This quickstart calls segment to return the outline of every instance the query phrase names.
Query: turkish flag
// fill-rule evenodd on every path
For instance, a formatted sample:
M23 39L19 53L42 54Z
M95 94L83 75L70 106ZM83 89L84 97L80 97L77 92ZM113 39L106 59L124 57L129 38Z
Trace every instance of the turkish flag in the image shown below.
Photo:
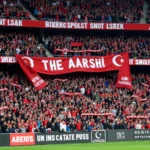
M124 57L125 58L121 60L125 62L122 64L122 66L119 71L117 80L116 85L117 88L126 88L132 90L133 86L132 88L132 80L130 71L129 60L129 56L127 52Z
M47 84L37 73L32 67L32 64L31 67L27 63L23 61L22 57L20 55L16 55L17 60L19 63L24 72L32 84L33 84L37 91L40 90L46 86Z

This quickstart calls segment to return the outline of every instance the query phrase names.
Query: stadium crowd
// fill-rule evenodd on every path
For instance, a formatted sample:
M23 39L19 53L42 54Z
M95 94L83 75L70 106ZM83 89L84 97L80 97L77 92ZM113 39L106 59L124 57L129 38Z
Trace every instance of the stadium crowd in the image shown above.
M102 74L101 75L95 74L86 74L86 76L78 74L61 76L61 80L57 77L45 77L45 81L49 84L44 89L37 92L35 90L27 81L22 75L18 76L15 74L11 75L7 72L0 72L0 132L5 133L28 132L47 132L60 131L64 132L77 131L87 131L103 129L143 129L147 128L150 129L150 85L150 76L143 74L137 74L132 75L134 89L130 91L126 89L116 89L115 87L116 73Z
M11 32L7 33L7 32L2 33L1 31L0 36L0 55L3 56L13 56L14 54L18 54L34 56L46 56L46 53L44 47L40 44L39 44L37 39L33 34L29 33L21 33Z
M4 18L8 19L12 18L10 19L30 19L30 15L29 12L25 11L21 5L20 4L18 0L0 0L0 18Z
M46 50L50 50L48 51L55 56L103 56L125 52L129 52L129 57L132 58L149 58L150 56L150 40L149 36L134 36L136 35L130 36L125 34L124 36L120 35L114 35L106 34L104 35L101 33L97 35L84 34L80 35L72 33L73 34L68 34L67 32L63 34L60 34L46 33L51 36L46 36L42 38L41 35L37 35L30 32L26 33L26 31L14 32L2 31L4 32L0 32L0 55L3 56L12 56L16 54L18 54L30 56L47 56L46 54Z
M147 15L146 19L147 23L150 23L150 6L149 6Z
M149 58L150 56L150 39L149 37L137 36L130 37L130 36L103 36L78 36L73 34L69 35L70 34L66 35L60 34L62 35L58 35L50 36L44 39L43 40L45 47L52 53L57 56L57 55L66 56L75 56L82 55L87 56L85 55L91 56L89 55L99 56L103 56L107 55L116 54L124 52L129 52L130 59L131 58Z
M24 6L31 11L33 15L39 19L45 19L59 21L76 21L80 22L81 21L89 21L89 22L93 21L100 22L139 22L143 14L143 8L144 0L125 0L127 1L121 0L92 0L24 0L22 1L24 5Z
M10 73L7 71L0 72L0 133L37 132L50 132L59 131L63 132L80 131L87 131L105 129L150 129L150 75L148 71L147 74L132 74L133 90L121 89L116 89L115 86L117 75L116 73L92 74L81 75L77 74L73 74L58 76L43 77L49 86L37 92L33 86L28 81L24 75L18 73L14 74ZM53 35L43 38L44 47L38 42L42 35L38 36L38 37L31 33L3 32L1 30L0 37L0 56L12 56L16 54L20 54L30 56L46 56L46 48L55 56L61 55L62 56L102 56L116 54L124 52L129 52L130 58L150 58L150 38L142 36L114 36L99 36L103 34L96 36L88 36L83 34L80 36L72 33L70 34ZM106 0L47 0L22 0L23 5L27 8L39 19L47 19L55 21L73 21L78 22L82 21L109 22L139 22L143 14L143 6L144 0ZM0 0L0 18L11 18L18 19L23 18L30 19L30 14L26 12L17 0ZM148 11L147 22L150 20L150 8ZM44 31L40 30L43 35Z

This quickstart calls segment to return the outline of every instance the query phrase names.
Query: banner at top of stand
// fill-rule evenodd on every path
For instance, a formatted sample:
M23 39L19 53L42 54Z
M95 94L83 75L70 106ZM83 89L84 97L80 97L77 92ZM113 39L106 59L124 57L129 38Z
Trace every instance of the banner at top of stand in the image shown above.
M51 21L33 20L29 20L5 19L0 19L0 26L11 27L22 27L39 28L44 28L61 29L68 29L91 30L135 30L146 31L150 30L150 24L144 24L126 23L107 23L89 22L61 22Z

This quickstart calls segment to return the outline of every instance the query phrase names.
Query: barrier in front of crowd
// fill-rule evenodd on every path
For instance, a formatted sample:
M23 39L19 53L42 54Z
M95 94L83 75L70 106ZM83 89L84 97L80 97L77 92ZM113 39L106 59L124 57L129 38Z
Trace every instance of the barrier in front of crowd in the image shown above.
M61 132L55 132L51 133L46 133L44 134L40 133L36 133L35 136L35 143L36 145L51 144L57 144L55 143L59 144L57 143L61 144L64 143L62 144L67 143L90 143L91 139L91 135L90 132L69 132L65 133Z
M4 134L0 134L0 146L17 146L36 145L41 145L52 144L76 143L84 143L103 142L110 142L129 141L148 140L150 140L150 130L142 129L144 130L129 130L125 129L127 130L103 130L88 132L82 132L84 131L76 132L66 132L68 133L61 132L41 133L18 133Z

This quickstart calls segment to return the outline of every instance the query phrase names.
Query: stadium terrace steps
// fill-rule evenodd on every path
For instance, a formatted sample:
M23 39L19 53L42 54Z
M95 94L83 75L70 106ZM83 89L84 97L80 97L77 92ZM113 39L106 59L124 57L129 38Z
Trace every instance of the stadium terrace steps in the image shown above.
M146 21L146 17L148 12L148 4L145 0L144 2L143 9L144 16L142 17L141 18L140 23L143 24L144 23L145 25Z
M25 8L23 4L19 1L20 6L27 12L31 15L30 16L31 20L37 20L31 13L28 9Z

